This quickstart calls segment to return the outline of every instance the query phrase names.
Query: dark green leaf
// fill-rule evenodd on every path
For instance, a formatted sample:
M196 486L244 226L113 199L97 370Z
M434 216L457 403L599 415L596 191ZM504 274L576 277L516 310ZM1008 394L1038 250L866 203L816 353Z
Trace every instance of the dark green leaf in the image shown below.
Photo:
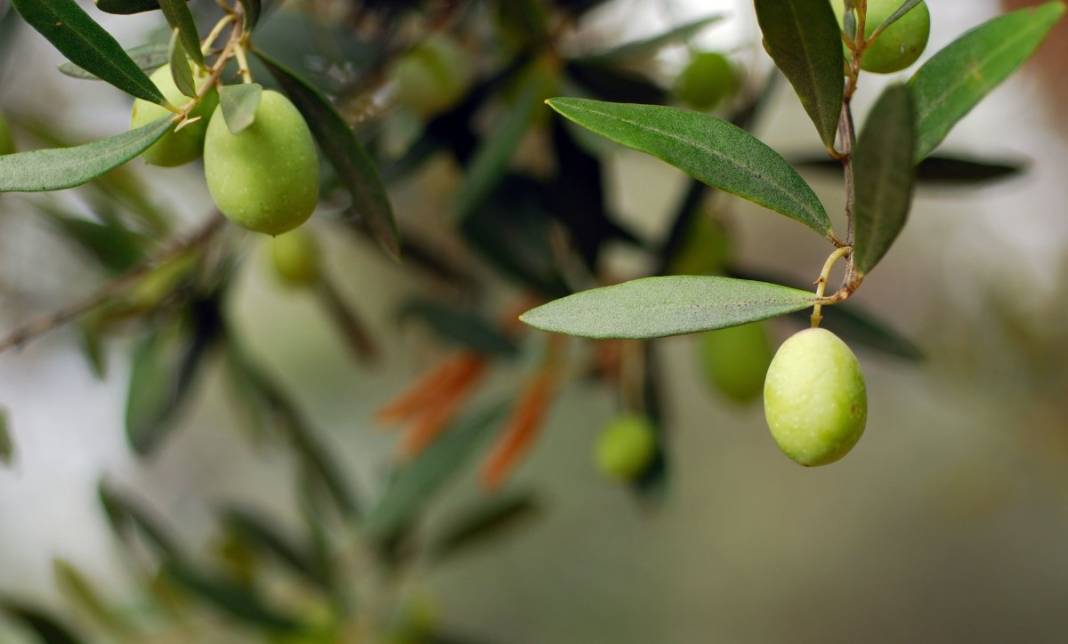
M8 414L6 409L0 407L0 462L9 467L13 462L15 454L15 446L11 436L8 420Z
M240 0L244 15L244 21L245 31L251 32L259 20L261 13L261 0Z
M178 36L187 55L199 68L205 68L205 61L200 48L200 40L195 22L191 12L185 0L158 0L160 7L170 26L178 32Z
M858 140L854 156L856 191L855 217L856 233L853 253L856 270L861 274L869 272L885 255L904 227L911 206L914 182L914 147L916 139L915 106L908 86L899 84L887 88L869 114L867 122Z
M768 283L713 276L673 276L643 278L613 286L584 291L546 304L524 313L520 318L523 322L542 330L592 338L615 338L648 339L724 328L769 318L804 309L813 305L814 293Z
M790 82L815 125L826 147L833 149L841 113L844 88L844 59L840 27L828 0L755 0L755 7L767 50Z
M916 186L949 187L971 187L990 183L1015 177L1026 172L1028 163L1014 160L968 158L952 156L933 155L927 157L916 166ZM823 156L817 157L813 156L795 160L794 164L802 168L842 173L842 165L840 161Z
M196 98L197 90L192 69L178 30L174 30L171 37L169 60L172 79L175 85L181 93L190 98Z
M503 404L496 404L464 416L451 424L447 431L415 460L396 471L381 499L367 516L364 529L371 538L381 543L389 541L416 519L418 514L449 479L456 475L497 425L507 407Z
M156 103L164 103L164 98L160 91L136 64L129 57L115 39L78 6L75 0L13 0L13 4L26 21L44 36L72 62L131 95Z
M196 569L189 564L178 560L166 561L163 569L166 575L178 585L211 606L232 617L260 628L275 632L287 633L302 629L300 621L275 609L254 591L224 579L213 577Z
M308 121L310 128L318 143L351 194L353 211L364 220L380 245L393 257L399 257L399 241L391 204L375 164L353 131L323 95L305 80L258 50L256 53Z
M554 98L548 104L569 119L609 139L659 158L703 182L749 200L801 222L824 235L830 235L831 225L826 212L818 198L808 185L779 154L740 128L709 115L661 106L618 104L575 98Z
M109 523L116 535L125 540L129 540L135 533L140 535L151 545L158 555L169 558L178 559L181 555L176 541L162 526L158 519L138 501L116 489L105 481L101 481L98 486L98 496Z
M668 92L662 87L638 72L627 69L583 61L569 61L564 68L568 78L595 98L616 102L643 103L661 104L668 99Z
M102 11L114 14L127 15L159 10L160 6L158 0L94 0L97 8Z
M441 534L434 541L431 547L434 557L440 560L499 536L513 528L518 524L530 518L540 510L540 505L535 497L528 493L515 493L507 495L479 501L472 507L463 510L443 529Z
M146 44L126 50L127 54L139 68L146 72L152 71L166 64L170 58L170 49L167 45L153 44ZM74 78L99 81L101 79L71 62L65 62L58 66L59 72Z
M583 62L608 63L616 63L653 55L665 46L686 41L692 38L709 26L722 21L725 15L715 14L693 20L672 28L660 34L647 38L631 42L600 52L578 57Z
M253 124L262 95L262 86L255 83L221 86L219 93L219 102L226 125L232 134L237 134Z
M317 585L324 585L323 572L314 562L302 546L296 544L278 528L259 515L246 509L231 506L222 513L222 520L227 528L254 547L270 555L294 572Z
M0 599L0 610L27 629L35 634L42 644L78 644L82 641L55 617L38 608L32 607L10 599Z
M439 337L479 353L512 357L519 351L516 344L492 323L479 314L440 302L422 299L416 299L406 303L400 308L399 315L402 320L411 317L419 318L428 324Z
M1064 2L1047 2L1037 7L1018 10L991 20L968 32L932 57L916 73L910 81L917 107L918 144L914 154L917 162L929 155L944 139L955 124L965 116L992 90L1011 75L1038 47L1065 12Z
M140 154L161 138L174 125L171 118L165 117L143 127L118 135L86 144L68 148L39 150L0 156L0 192L33 192L57 190L79 186L125 163Z

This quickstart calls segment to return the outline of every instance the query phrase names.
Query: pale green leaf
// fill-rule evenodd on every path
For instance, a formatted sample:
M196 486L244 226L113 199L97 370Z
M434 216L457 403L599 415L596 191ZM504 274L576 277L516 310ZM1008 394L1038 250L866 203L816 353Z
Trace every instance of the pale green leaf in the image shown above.
M197 90L191 66L178 30L174 30L171 37L169 58L171 75L175 85L181 93L190 98L196 98Z
M685 42L713 24L720 22L725 16L721 14L714 14L687 22L651 37L623 44L604 51L582 56L577 59L585 63L593 63L600 64L627 61L652 55L664 47L676 43Z
M189 58L201 68L205 68L205 61L200 48L200 40L193 16L185 0L159 0L159 5L169 25L179 33L179 38Z
M170 58L169 46L160 44L146 44L126 50L126 53L139 68L146 72L152 71L166 64ZM79 79L100 81L97 76L68 61L59 65L58 70L65 75Z
M219 91L219 102L225 123L232 134L237 134L253 124L262 95L262 86L255 83L246 83L244 84L222 86Z

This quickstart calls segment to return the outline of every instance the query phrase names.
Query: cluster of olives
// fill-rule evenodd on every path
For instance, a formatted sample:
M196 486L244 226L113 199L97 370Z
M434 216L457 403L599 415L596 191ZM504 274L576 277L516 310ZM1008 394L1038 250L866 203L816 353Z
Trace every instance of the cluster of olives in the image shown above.
M171 167L188 163L203 154L206 180L211 195L220 212L236 224L253 231L277 235L298 227L310 217L318 202L319 182L319 164L313 137L304 118L288 98L272 90L264 90L252 124L237 134L232 134L225 122L216 91L212 89L204 95L188 116L199 119L169 132L144 153L145 160L152 165ZM152 74L151 78L171 105L185 107L193 100L183 95L174 84L169 66L164 66ZM136 128L170 115L167 108L138 98L132 108L131 127ZM201 88L211 80L201 73L196 79Z

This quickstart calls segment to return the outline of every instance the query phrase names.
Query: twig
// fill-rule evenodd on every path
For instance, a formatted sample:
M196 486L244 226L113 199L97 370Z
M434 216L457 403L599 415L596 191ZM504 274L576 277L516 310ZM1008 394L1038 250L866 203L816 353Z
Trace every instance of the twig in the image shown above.
M90 311L137 282L158 266L164 264L209 241L222 226L225 220L219 213L214 213L202 226L187 237L177 240L149 259L139 264L114 280L108 282L84 299L53 312L31 320L0 340L0 353L18 347L67 323Z

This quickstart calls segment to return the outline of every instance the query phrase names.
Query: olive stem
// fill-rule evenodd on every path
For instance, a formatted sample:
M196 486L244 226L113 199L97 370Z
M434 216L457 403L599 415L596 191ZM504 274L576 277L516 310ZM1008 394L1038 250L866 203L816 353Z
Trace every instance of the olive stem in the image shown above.
M208 54L212 46L217 39L228 24L236 19L233 14L227 14L220 19L211 30L208 35L202 42L201 49L203 54Z
M239 72L242 78L242 82L246 84L252 83L252 78L246 55L246 51L244 45L239 41L233 50L238 64Z
M837 249L827 258L817 282L816 291L816 300L811 318L811 326L815 328L819 327L822 320L822 307L824 303L824 297L829 276L832 269L839 259L851 254L853 249L849 246L845 246Z

